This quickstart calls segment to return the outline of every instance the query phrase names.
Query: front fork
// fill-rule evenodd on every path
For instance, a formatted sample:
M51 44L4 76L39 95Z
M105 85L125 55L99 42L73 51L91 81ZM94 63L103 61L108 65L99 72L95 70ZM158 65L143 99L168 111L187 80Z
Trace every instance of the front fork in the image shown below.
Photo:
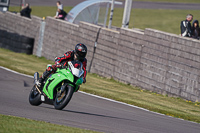
M68 83L64 83L64 82L63 80L61 88L59 93L62 94L67 86L69 85ZM75 92L77 92L79 90L80 86L77 87L73 85L71 85L71 86L75 88Z
M65 84L63 80L62 85L60 91L58 91L58 96L60 96L64 91L68 84L66 82Z
M35 83L35 87L40 94L42 94L42 93L36 84Z

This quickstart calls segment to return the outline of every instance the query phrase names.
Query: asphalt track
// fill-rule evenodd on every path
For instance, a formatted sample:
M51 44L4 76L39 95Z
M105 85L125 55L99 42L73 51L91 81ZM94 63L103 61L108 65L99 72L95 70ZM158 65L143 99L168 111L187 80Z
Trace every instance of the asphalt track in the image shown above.
M200 10L200 4L192 3L175 3L157 2L147 2L133 1L132 4L132 8L150 9L175 9L192 10ZM56 4L57 0L26 0L27 3L30 3L31 6L56 6ZM85 0L60 0L63 5L66 6L71 6L73 7L83 1ZM10 5L13 6L19 6L21 1L22 0L10 0ZM124 3L123 1L123 5L119 6L114 6L117 7L124 7Z
M200 124L195 123L178 119L155 113L139 108L133 106L115 102L107 100L102 98L96 97L80 92L75 93L70 102L62 111L57 110L56 111L52 105L42 104L39 106L33 106L29 104L28 99L29 93L32 87L33 83L33 79L31 76L27 76L12 72L4 69L0 66L0 74L1 72L0 81L0 114L16 116L21 117L53 123L63 125L104 132L115 133L190 133L199 133L200 129Z

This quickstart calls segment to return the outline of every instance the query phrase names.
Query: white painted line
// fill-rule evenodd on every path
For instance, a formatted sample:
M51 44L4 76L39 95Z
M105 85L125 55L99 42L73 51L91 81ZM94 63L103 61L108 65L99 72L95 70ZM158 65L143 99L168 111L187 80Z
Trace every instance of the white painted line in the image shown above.
M106 98L92 94L87 93L82 91L77 91L80 93L91 96L102 99L113 102L125 105L131 107L135 108L149 112L159 115L166 116L168 117L177 119L190 122L193 123L200 124L200 123L198 123L186 120L179 118L174 117L159 113L148 110L137 106L132 105L122 102L121 102L107 98ZM0 66L0 68L4 69L11 72L24 76L31 78L35 78L34 77L29 75L23 74L20 73L10 69Z
M81 91L77 91L83 94L91 96L102 99L113 102L125 105L131 107L135 108L149 112L159 115L165 116L168 117L177 119L189 122L197 124L200 124L200 123L198 123L191 121L185 120L183 119L170 116L156 112L151 111L147 109L142 108L137 106L128 104L123 102L121 102L111 99L103 97L88 93Z
M10 69L6 68L2 66L0 66L0 68L1 68L14 73L27 77L31 78L35 78L32 76L20 73Z
M91 96L102 99L113 102L125 105L136 108L146 111L149 111L149 110L136 106L132 105L122 102L117 101L112 99L107 98L96 95L87 93L82 91L78 91L81 93ZM151 112L152 111L150 111L150 112Z

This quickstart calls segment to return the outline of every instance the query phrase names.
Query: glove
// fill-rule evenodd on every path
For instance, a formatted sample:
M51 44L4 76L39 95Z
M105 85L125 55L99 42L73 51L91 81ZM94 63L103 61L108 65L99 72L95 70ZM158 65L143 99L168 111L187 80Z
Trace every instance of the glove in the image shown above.
M83 83L86 83L86 78L83 78Z
M56 62L56 67L59 68L63 66L59 63L57 62Z
M51 65L53 66L49 66L46 70L52 72L52 71L56 71L57 70L56 65Z
M60 57L56 57L55 60L55 62L58 62L60 59Z
M57 70L56 65L52 65L51 67L55 72Z

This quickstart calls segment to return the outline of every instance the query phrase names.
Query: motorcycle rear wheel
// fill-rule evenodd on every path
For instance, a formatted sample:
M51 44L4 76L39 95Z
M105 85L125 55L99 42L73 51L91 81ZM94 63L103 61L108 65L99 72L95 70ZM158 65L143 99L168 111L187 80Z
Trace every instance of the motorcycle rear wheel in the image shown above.
M29 97L29 103L32 105L37 106L41 104L42 103L40 99L40 97L41 97L39 93L35 87L34 85L30 92Z
M74 87L73 87L69 85L65 88L65 89L61 95L59 95L58 91L57 93L54 101L54 105L55 109L60 110L61 110L68 104L71 99L74 92Z

